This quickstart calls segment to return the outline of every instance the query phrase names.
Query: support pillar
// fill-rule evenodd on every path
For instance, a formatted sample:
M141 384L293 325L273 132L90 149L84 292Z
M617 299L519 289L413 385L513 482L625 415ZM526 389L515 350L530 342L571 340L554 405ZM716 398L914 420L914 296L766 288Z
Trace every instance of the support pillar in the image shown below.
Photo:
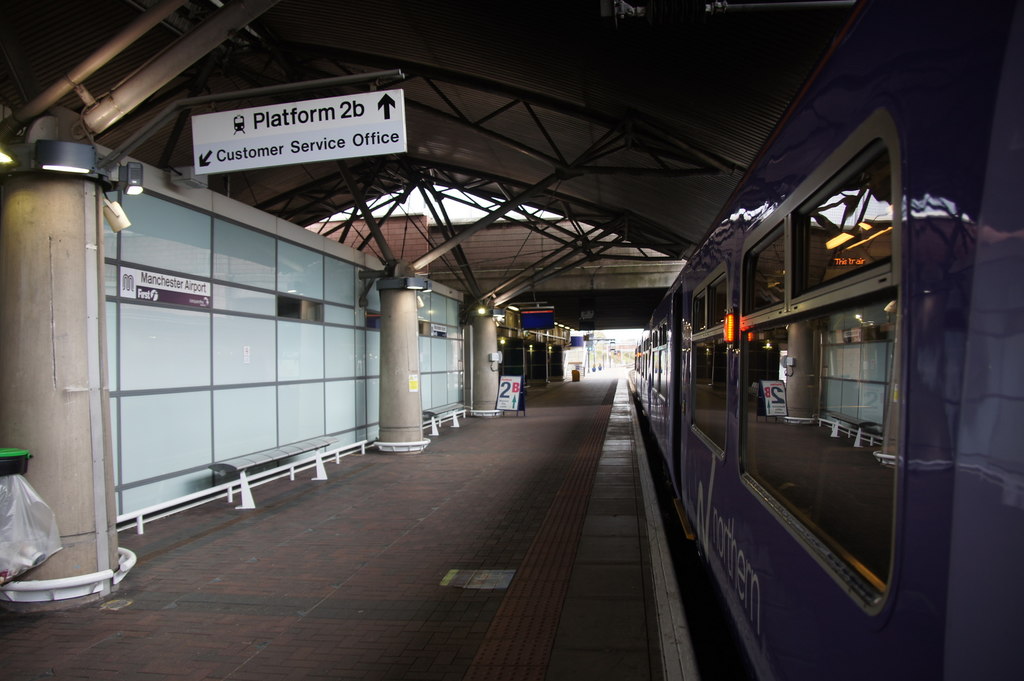
M61 580L118 570L118 560L107 376L104 308L102 228L99 188L90 180L66 174L42 172L13 175L5 180L0 224L0 446L27 449L32 454L25 477L55 513L63 549L18 580ZM111 584L100 582L95 592L74 599L75 605L109 595Z
M810 418L817 412L818 384L817 370L818 362L814 352L813 335L814 331L809 321L789 323L787 345L788 357L793 358L794 365L787 369L787 397L788 409L790 417Z
M386 283L402 280L383 279L378 281L381 303L381 348L380 407L379 412L380 426L379 439L376 445L379 450L395 452L420 452L430 441L423 436L421 399L416 291L403 288L385 288Z
M497 351L497 326L492 316L472 316L472 354L473 358L472 375L473 396L471 407L472 412L495 412L500 366L499 362L490 360L489 356Z

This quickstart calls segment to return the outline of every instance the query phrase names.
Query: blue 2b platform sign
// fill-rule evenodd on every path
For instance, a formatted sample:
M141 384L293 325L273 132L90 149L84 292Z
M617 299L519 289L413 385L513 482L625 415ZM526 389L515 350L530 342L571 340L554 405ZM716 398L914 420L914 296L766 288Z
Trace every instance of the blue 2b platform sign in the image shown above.
M496 409L503 411L521 411L525 412L525 396L523 390L523 376L501 376L499 379Z

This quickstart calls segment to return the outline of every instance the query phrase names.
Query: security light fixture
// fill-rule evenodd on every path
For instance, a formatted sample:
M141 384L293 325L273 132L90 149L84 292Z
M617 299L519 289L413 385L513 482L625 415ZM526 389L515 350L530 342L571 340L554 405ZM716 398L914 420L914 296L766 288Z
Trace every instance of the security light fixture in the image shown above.
M129 162L119 168L119 180L126 194L131 195L138 195L143 193L143 165L139 162Z
M118 202L113 202L103 197L103 211L104 217L110 226L113 232L117 233L131 226L131 222Z
M416 277L389 277L378 279L377 284L378 290L402 290L431 291L432 287L431 283L428 279Z
M96 152L93 146L79 143L56 140L38 140L35 144L35 163L38 168L49 171L79 174L85 174L96 173Z

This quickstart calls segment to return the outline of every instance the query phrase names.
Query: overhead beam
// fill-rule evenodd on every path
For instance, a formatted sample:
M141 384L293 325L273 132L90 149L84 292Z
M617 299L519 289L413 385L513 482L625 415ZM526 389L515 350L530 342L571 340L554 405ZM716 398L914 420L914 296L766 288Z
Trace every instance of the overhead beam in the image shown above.
M339 160L337 164L340 172L348 185L354 202L364 217L364 220L371 232L389 269L395 265L397 261L371 211L364 200L362 191L344 160Z
M413 263L413 270L421 270L442 255L448 252L516 207L533 196L537 195L559 179L558 174L551 174L512 199L506 201L486 216L442 244L436 247Z

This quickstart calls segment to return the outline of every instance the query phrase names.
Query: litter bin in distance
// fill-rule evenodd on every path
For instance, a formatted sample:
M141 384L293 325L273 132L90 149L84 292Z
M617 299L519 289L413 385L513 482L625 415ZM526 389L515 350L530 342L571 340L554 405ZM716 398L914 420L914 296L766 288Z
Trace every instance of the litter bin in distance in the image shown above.
M580 371L575 369L571 371L571 373L572 381L576 382L580 381Z

